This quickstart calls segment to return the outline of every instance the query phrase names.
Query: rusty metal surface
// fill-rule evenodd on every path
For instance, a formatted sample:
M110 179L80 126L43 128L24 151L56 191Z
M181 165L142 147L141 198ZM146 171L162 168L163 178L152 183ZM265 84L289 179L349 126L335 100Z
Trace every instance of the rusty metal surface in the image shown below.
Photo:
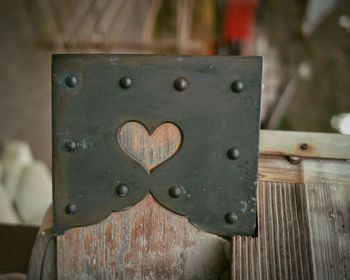
M212 233L228 237L234 234L254 235L256 227L256 189L259 137L261 74L262 60L258 57L226 57L126 55L54 55L53 60L52 86L53 92L53 166L54 188L54 231L60 234L68 228L96 223L108 216L113 211L119 211L133 206L149 192L164 206L176 213L187 216L190 222ZM133 120L143 122L151 132L164 122L173 122L182 130L183 142L177 154L149 174L138 164L126 155L118 145L116 132L125 122ZM182 92L174 88L174 81L180 77L185 77L188 83ZM128 194L124 196L117 195L116 188L120 182L128 186ZM236 80L243 81L245 87L238 94L230 87ZM119 79L126 76L131 77L132 85L126 89L120 86ZM168 193L172 186L180 186L183 194L175 198ZM229 158L227 153L232 147L239 150L239 158Z

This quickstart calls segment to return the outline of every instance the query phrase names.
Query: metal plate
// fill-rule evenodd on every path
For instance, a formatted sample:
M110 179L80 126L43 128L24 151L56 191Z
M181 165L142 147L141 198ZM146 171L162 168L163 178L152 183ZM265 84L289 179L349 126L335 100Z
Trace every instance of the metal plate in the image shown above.
M54 55L52 80L53 100L53 166L54 188L54 228L56 233L60 233L72 227L83 226L99 222L112 212L126 209L134 205L150 192L159 203L176 213L187 216L190 222L212 233L224 236L240 235L254 235L256 227L256 186L258 158L262 61L260 57L249 57L137 55ZM151 132L163 122L173 122L181 129L183 136L182 146L175 156L155 169L150 175L137 163L126 155L117 144L117 132L121 125L132 120L143 122ZM179 77L187 78L188 86L184 91L174 89L174 81ZM127 90L120 88L119 79L124 76L132 77L133 85ZM123 197L116 194L116 186L121 182L129 186L129 194ZM226 151L235 146L241 153L237 160L229 159ZM168 194L172 186L182 187L183 194L175 199ZM73 140L80 145L76 152L67 151L66 140ZM244 82L244 89L237 94L230 86L237 80ZM73 74L77 79L69 81Z

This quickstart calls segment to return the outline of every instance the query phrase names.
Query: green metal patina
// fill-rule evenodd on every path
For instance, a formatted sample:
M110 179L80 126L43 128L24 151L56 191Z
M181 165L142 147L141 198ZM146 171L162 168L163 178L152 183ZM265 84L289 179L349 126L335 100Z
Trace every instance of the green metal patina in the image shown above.
M149 192L165 207L178 214L187 216L190 222L212 233L224 236L240 235L254 235L256 230L256 183L257 179L260 115L261 77L262 59L258 57L135 55L67 55L53 55L52 78L53 102L53 164L54 186L54 231L59 234L72 227L97 223L114 211L120 211L133 206ZM126 122L132 120L142 122L152 131L164 122L173 122L182 130L183 140L181 148L174 157L147 174L141 166L127 156L117 144L117 130ZM173 82L180 77L186 78L186 85L180 81L181 90L176 89ZM180 189L180 195L171 195L170 189L176 186ZM241 81L239 92L235 92L233 84ZM122 190L124 195L117 195Z

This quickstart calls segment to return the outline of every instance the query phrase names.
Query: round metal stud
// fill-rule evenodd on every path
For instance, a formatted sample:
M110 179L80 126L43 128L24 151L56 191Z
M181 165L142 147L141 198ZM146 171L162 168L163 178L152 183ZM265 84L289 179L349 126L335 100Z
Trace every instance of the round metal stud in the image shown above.
M309 149L308 148L308 144L307 143L303 143L300 145L300 149L305 150Z
M291 164L296 165L300 163L301 161L301 157L293 156L288 156L287 159Z
M238 93L242 92L244 88L244 84L243 81L239 80L237 80L233 82L231 86L232 91Z
M227 213L225 216L225 220L226 222L231 224L235 223L238 219L237 215L235 214L237 213L231 212Z
M66 84L69 88L73 88L77 86L78 84L78 80L77 76L71 74L69 75L65 78L65 82Z
M70 203L68 203L65 207L65 212L70 215L76 214L75 213L77 209L77 208L76 204Z
M169 195L174 198L178 198L182 193L182 191L181 187L175 186L174 186L170 188L169 191Z
M67 151L68 152L73 152L77 151L77 150L79 146L77 142L73 140L69 139L67 140L66 140L64 144Z
M128 195L129 189L127 185L123 184L119 184L116 189L116 193L120 196L123 197Z
M174 86L176 90L181 91L185 90L187 88L188 84L187 80L185 78L181 77L181 78L176 79L174 83Z
M126 76L125 76L121 78L120 77L119 83L120 87L124 89L127 89L131 87L133 82L131 78Z
M236 148L232 147L234 148L230 148L227 152L227 155L229 159L234 160L238 159L240 155L240 151Z

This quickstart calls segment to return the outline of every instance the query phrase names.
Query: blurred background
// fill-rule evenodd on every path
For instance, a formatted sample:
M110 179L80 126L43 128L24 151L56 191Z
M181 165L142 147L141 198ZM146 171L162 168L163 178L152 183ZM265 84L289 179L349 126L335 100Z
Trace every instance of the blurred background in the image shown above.
M350 1L344 0L179 0L0 0L0 140L2 148L0 154L0 222L14 223L39 224L46 209L51 200L51 53L154 53L216 55L258 55L264 57L262 105L262 128L305 131L350 133Z

